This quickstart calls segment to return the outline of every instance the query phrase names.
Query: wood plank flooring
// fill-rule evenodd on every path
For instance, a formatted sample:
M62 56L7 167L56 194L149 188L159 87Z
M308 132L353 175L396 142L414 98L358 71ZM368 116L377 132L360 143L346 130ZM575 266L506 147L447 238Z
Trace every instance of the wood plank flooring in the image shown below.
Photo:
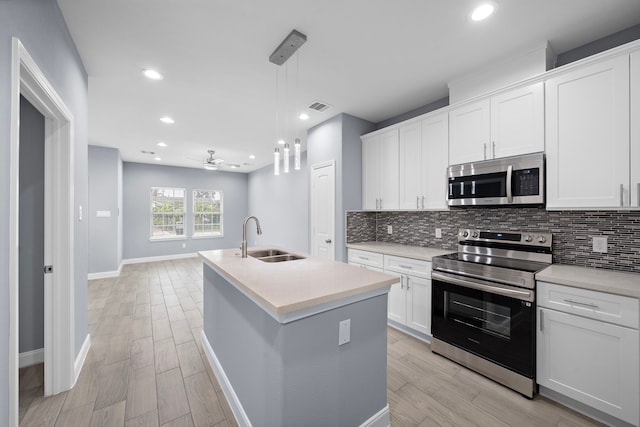
M198 258L182 260L126 265L118 278L94 280L88 284L88 315L92 346L77 383L71 391L47 398L42 397L42 365L21 370L20 426L92 427L97 426L211 426L222 427L238 425L202 350L200 339L202 324L202 265ZM529 400L444 358L431 353L428 345L389 327L388 334L388 395L392 426L597 426L601 424L539 396Z

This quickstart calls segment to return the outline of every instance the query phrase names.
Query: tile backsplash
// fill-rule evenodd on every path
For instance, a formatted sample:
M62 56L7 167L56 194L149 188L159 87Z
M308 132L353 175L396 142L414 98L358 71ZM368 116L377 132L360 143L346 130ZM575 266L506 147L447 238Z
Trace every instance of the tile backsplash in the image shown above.
M419 246L457 250L457 232L459 228L473 228L504 231L548 232L553 234L553 262L565 264L602 268L640 273L640 211L548 211L540 207L487 207L489 208L456 209L440 212L367 212L357 211L347 212L346 242L351 243L370 241L380 241ZM592 251L592 240L593 236L603 236L608 238L608 253L597 253ZM435 228L442 229L442 238L435 238ZM388 225L392 225L393 233L387 234Z

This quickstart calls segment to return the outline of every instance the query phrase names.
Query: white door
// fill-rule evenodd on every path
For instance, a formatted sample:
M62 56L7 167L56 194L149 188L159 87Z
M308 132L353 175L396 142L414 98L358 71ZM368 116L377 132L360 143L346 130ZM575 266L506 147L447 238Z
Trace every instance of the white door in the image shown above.
M405 277L399 274L391 271L385 271L385 273L398 277L398 282L391 285L390 291L388 295L388 318L401 324L406 324L406 293L404 289L404 285Z
M431 335L431 280L412 276L405 276L405 283L407 294L406 325L425 334Z
M333 162L317 165L312 167L311 178L311 217L312 237L311 241L312 249L312 255L317 256L331 260L335 260L335 164Z

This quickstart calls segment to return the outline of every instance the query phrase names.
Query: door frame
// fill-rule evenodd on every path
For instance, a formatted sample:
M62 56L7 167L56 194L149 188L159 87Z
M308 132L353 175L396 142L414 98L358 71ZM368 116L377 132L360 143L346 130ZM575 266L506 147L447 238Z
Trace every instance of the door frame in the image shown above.
M332 237L331 237L333 244L333 261L336 257L336 248L337 248L335 235L336 233L336 160L330 160L328 161L317 164L311 166L311 171L309 176L310 184L310 235L311 253L314 254L315 242L315 238L314 227L315 223L314 204L313 173L315 170L330 166L333 167L333 180L334 184L333 193L333 205L332 214L333 218Z
M11 83L10 166L9 280L10 284L9 403L9 424L18 426L18 373L19 331L18 315L19 305L19 143L20 94L45 116L45 219L44 254L45 265L54 265L53 273L45 275L44 327L45 395L52 395L70 389L75 381L75 349L74 210L74 119L72 114L18 38L12 37Z

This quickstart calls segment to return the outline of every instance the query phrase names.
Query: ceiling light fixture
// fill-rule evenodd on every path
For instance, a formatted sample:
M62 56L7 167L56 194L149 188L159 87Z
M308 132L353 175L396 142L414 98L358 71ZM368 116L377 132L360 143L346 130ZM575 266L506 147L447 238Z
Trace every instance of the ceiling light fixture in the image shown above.
M276 138L279 145L284 145L283 152L283 169L284 173L289 173L290 150L290 146L287 142L288 124L287 104L288 98L288 63L285 67L285 90L284 103L284 138L278 138L279 128L279 79L278 68L276 68ZM306 41L308 37L294 29L289 34L269 57L269 61L279 66L285 64L288 60ZM299 130L298 125L298 121L294 120L296 124L296 136L294 146L294 169L300 170L300 141L298 137ZM298 110L299 76L299 54L296 54L296 77L295 112L296 116L301 118ZM276 148L274 152L274 175L279 175L280 171L280 149Z
M203 168L207 170L218 170L221 165L225 162L223 159L218 158L214 158L215 151L213 150L208 150L209 157L207 158L203 164Z
M300 113L299 118L299 119L304 121L309 119L309 115L303 112L304 113Z
M471 19L474 21L480 21L485 19L492 15L495 10L497 6L494 2L488 2L490 3L485 3L478 6L474 9L471 15Z
M250 159L255 159L256 157L256 156L252 154L250 155L249 156Z
M163 147L167 147L167 144L163 142L159 142L158 141L157 146Z
M157 71L152 69L143 69L142 72L144 76L150 79L155 80L161 80L165 77Z
M160 161L163 159L160 157L155 157L155 161Z
M170 117L166 116L161 118L160 117L160 122L161 121L166 124L174 124L175 122L175 120Z

